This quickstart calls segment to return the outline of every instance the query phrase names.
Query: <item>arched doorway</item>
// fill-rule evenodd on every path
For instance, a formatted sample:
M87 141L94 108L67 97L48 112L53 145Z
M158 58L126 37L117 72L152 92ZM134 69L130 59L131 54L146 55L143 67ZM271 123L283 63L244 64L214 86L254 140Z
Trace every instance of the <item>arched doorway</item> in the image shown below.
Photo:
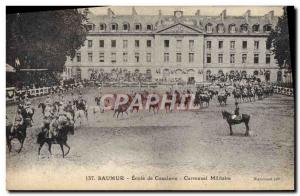
M206 73L206 80L208 81L210 79L211 71L212 70L207 70Z

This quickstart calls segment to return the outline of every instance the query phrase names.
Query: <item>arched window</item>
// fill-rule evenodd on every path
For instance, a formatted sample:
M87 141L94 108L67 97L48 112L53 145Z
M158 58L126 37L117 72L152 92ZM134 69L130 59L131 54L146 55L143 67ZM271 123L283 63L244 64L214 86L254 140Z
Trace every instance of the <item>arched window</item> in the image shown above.
M135 26L135 31L141 31L142 29L142 27L140 23L137 23L133 26Z
M99 30L101 31L105 31L106 29L106 24L104 23L100 23L99 26Z
M112 23L111 26L111 31L117 31L118 29L118 24L116 23Z
M209 71L208 69L206 72L206 80L209 80L211 73L210 69Z
M269 32L273 29L272 28L271 24L266 24L265 26L264 24L263 31L265 32Z
M87 26L88 31L94 31L95 29L95 25L92 23L88 23Z
M217 32L220 33L224 33L225 31L225 29L224 24L218 24L217 27Z
M259 32L259 24L256 24L252 26L252 32L256 33Z
M242 24L240 27L241 32L246 33L248 32L248 24Z
M247 74L247 73L244 69L241 74L242 76L246 76Z
M234 24L230 24L229 27L229 32L231 33L235 33L236 31L236 25Z
M265 79L267 82L270 81L270 71L269 70L265 72Z
M258 76L259 73L256 69L253 73L254 76Z
M224 75L223 70L219 70L218 73L220 75Z
M128 23L124 23L123 26L123 31L129 31L130 27Z
M210 23L209 22L206 26L206 32L208 33L212 33L213 31L213 25Z

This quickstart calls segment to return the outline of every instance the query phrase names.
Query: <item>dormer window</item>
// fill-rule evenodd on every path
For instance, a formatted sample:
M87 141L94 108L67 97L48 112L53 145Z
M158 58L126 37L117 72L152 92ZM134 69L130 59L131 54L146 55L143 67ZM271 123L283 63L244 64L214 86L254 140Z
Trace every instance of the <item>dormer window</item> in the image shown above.
M272 30L272 26L269 24L266 25L265 24L263 28L264 32L270 32Z
M111 30L113 31L117 31L118 27L119 26L115 23L111 24Z
M248 24L242 24L240 28L241 28L241 32L243 33L247 33L248 31Z
M102 23L100 23L99 28L100 31L105 31L106 29L106 24Z
M123 30L125 31L129 31L129 24L128 23L124 23L123 26Z
M87 27L88 31L94 31L95 28L93 27L96 25L89 23L91 24L87 24Z
M206 32L208 33L212 33L213 31L213 27L211 23L208 23L206 26Z
M252 26L252 30L253 32L258 33L259 31L259 26L260 25L256 24Z
M229 24L229 32L231 33L235 33L236 32L236 28L235 24L231 24L230 26Z
M135 24L135 31L141 31L141 24Z
M151 24L148 24L147 27L147 31L151 31L153 29Z
M224 33L225 31L225 29L224 24L218 24L217 27L217 32L220 33Z

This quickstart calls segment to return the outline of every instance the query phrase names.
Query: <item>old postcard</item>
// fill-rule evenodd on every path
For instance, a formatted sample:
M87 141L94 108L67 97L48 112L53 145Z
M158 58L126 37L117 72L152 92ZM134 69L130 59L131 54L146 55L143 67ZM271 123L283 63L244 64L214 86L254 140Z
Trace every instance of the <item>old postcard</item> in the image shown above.
M74 8L44 7L40 10L29 10L33 7L7 7L6 24L6 185L8 190L210 190L286 190L295 190L295 125L294 60L293 7L273 6L249 7L227 6L143 6L102 6L100 7Z

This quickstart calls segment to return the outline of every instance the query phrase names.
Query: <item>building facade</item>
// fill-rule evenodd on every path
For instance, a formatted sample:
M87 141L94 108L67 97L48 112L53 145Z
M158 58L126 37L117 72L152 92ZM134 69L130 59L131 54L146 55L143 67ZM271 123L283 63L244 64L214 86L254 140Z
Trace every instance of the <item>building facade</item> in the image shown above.
M88 24L89 32L85 44L76 54L75 58L66 60L65 71L67 77L84 78L89 79L92 73L108 73L121 70L132 73L142 73L151 77L150 81L164 81L205 82L209 80L211 75L229 74L237 71L246 75L254 75L264 81L284 81L284 71L279 69L275 59L266 43L267 37L271 30L276 26L278 19L272 11L263 16L251 16L250 9L242 16L226 16L226 9L218 16L202 16L199 9L194 15L184 15L183 11L174 11L174 15L164 15L160 12L156 15L138 15L133 7L131 15L116 15L109 7L106 15L91 15Z

